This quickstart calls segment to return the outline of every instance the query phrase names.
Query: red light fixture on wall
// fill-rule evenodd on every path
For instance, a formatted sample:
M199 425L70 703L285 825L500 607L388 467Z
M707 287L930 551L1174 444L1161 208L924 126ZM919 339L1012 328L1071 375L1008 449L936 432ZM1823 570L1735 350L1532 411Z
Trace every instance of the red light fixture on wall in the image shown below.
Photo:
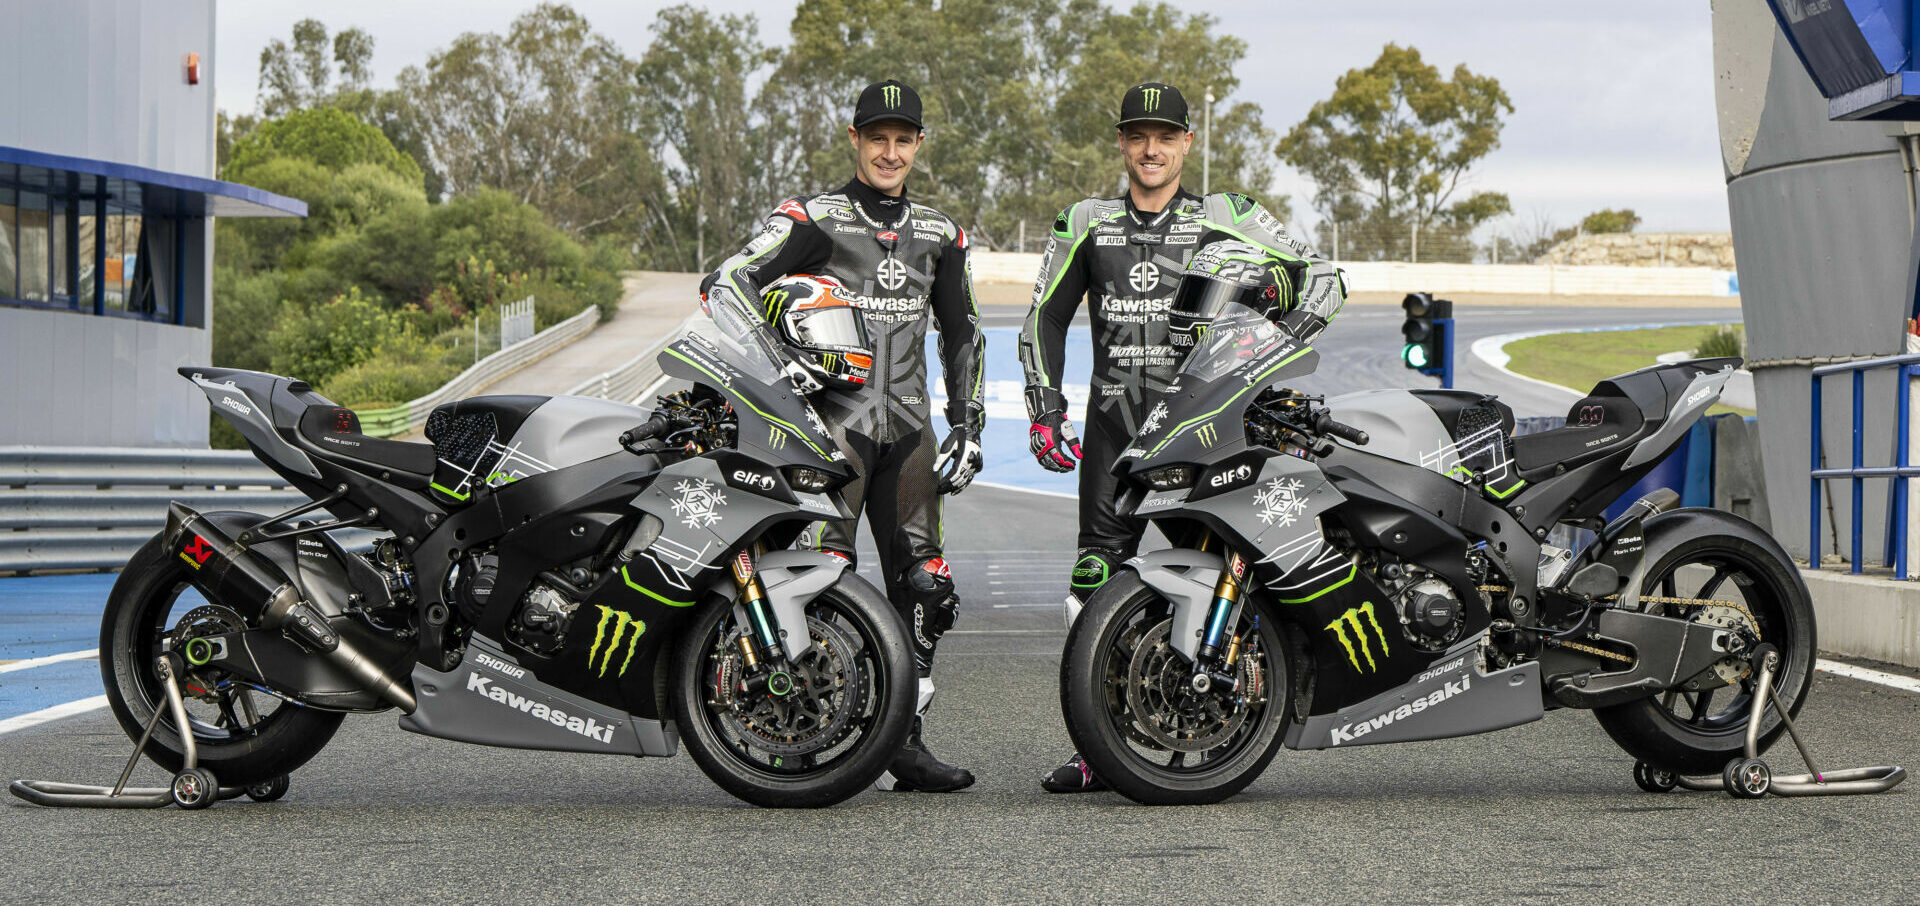
M189 85L198 85L200 78L200 56L196 53L187 53L185 62L186 80Z

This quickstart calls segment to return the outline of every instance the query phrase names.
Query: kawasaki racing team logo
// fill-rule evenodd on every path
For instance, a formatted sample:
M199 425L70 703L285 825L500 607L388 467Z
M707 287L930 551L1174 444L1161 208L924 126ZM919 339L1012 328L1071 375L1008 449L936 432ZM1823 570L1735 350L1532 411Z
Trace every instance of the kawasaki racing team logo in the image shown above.
M598 658L597 676L604 677L621 645L621 640L625 639L625 654L619 665L616 676L623 676L635 652L638 640L646 630L645 622L634 618L626 612L615 610L604 605L596 605L602 614L599 622L593 644L589 651L588 667L593 669Z
M894 109L898 108L901 98L900 91L900 87L896 85L884 85L882 88L882 101L888 109Z
M1148 87L1142 89L1143 110L1148 113L1157 112L1161 98L1161 89Z
M1147 292L1157 287L1161 279L1161 273L1157 266L1151 262L1140 262L1132 267L1129 271L1129 284L1135 292Z
M878 281L882 287L888 290L897 290L907 282L907 271L905 265L895 258L889 257L880 261L876 268L876 274Z
M1334 633L1347 652L1350 662L1356 671L1373 672L1378 669L1368 641L1368 627L1378 637L1383 659L1390 654L1385 632L1375 617L1374 604L1369 601L1359 607L1348 610L1324 628ZM1349 629L1357 639L1359 647L1355 649L1355 639L1349 637ZM1361 665L1361 657L1365 658L1366 666L1363 671ZM1366 619L1364 625L1360 619L1363 615Z

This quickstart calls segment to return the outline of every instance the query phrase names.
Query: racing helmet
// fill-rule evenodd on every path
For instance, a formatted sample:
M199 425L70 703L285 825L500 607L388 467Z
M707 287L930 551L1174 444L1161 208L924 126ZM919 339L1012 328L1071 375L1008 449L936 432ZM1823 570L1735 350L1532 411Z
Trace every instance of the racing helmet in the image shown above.
M767 319L796 360L825 385L842 389L858 389L869 381L872 368L872 344L861 311L849 299L845 286L833 278L801 274L782 278L767 285L761 296Z
M1168 313L1172 346L1190 350L1204 336L1207 325L1236 304L1260 313L1272 322L1290 309L1296 297L1295 275L1286 262L1260 246L1239 239L1223 238L1207 241L1209 237L1222 235L1215 232L1204 238L1190 259Z

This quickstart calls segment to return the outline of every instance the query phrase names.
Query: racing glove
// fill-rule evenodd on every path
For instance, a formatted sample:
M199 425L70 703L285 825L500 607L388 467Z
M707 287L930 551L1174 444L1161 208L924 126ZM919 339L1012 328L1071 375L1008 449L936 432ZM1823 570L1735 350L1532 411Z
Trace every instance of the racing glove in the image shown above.
M937 489L940 494L956 494L967 487L983 466L983 454L980 438L984 420L984 408L978 401L967 400L962 403L956 421L954 408L949 406L948 417L952 427L941 447L935 465L935 471L940 477Z
M1073 470L1082 456L1081 444L1065 412L1066 399L1057 389L1030 385L1026 390L1026 403L1032 423L1030 429L1030 449L1042 467L1054 472L1065 473Z

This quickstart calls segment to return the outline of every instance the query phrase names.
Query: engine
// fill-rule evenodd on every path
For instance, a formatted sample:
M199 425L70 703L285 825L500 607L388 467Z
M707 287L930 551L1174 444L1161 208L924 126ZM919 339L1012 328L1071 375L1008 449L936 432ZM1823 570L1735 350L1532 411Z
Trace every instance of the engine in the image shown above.
M1418 565L1396 560L1388 560L1374 565L1373 571L1381 586L1391 594L1393 609L1402 625L1405 638L1417 649L1433 652L1441 651L1458 641L1463 633L1466 610L1451 584ZM1476 551L1468 553L1468 573L1477 579L1483 576L1486 566L1484 559Z
M522 598L519 608L508 624L507 633L511 640L536 654L549 655L558 651L579 602L547 583L536 580Z

